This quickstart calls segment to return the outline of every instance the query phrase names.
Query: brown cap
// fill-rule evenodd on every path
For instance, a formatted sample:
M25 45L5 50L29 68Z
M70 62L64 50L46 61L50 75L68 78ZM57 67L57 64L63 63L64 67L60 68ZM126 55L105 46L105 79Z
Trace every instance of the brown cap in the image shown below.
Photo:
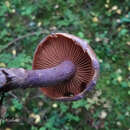
M69 34L63 33L54 33L56 34L51 34L41 41L36 50L34 56L33 65L33 69L44 69L54 67L58 65L62 62L66 60L70 60L74 63L76 67L76 71L74 76L73 77L69 82L52 87L41 88L44 94L53 99L64 100L76 100L82 98L88 90L89 91L96 83L99 71L99 64L95 54L91 48L87 43L87 42L75 36Z

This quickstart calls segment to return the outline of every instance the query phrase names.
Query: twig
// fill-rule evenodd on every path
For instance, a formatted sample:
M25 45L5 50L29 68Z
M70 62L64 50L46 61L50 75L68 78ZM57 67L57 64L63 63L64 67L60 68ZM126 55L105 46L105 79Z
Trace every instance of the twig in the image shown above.
M7 44L4 48L0 49L0 54L2 52L10 46L14 44L18 41L28 37L31 36L38 34L41 34L46 33L47 35L47 31L43 31L39 32L34 32L28 33L20 37L15 39Z
M0 102L0 106L1 108L5 95L5 94L6 93L2 92Z
M1 117L1 110L3 102L5 96L5 92L2 92L0 102L0 119Z
M10 92L7 93L12 96L14 98L18 99L19 100L17 96L10 91Z

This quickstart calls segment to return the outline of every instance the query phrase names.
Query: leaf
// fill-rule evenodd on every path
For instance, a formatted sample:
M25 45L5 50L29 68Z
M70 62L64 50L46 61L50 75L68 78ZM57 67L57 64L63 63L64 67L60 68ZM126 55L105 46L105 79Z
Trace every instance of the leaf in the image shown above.
M13 105L17 110L21 110L23 106L22 105L17 99L13 99L12 101Z
M80 38L84 38L84 33L80 32L79 31L78 35Z
M0 62L0 67L1 67L5 68L6 66L4 63Z
M82 107L84 107L85 106L87 102L84 100L78 100L80 101L73 102L72 107L72 108L76 109Z
M127 88L128 86L127 82L123 81L122 83L121 81L121 87L123 88Z
M121 36L127 35L125 34L129 31L126 29L122 29L119 33L120 37Z

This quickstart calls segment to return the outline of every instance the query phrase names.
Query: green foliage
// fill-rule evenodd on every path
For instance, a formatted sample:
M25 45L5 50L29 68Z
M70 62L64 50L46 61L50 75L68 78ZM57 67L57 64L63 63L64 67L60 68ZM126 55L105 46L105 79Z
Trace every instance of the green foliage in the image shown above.
M130 20L130 14L129 10L130 4L129 0L99 0L101 1L93 0L42 0L30 0L26 1L22 0L1 0L0 3L0 67L15 68L23 67L21 68L31 69L34 50L42 38L51 33L56 32L67 32L78 36L87 41L94 50L98 57L100 64L100 77L95 90L93 91L82 100L71 102L55 102L48 99L43 95L39 89L15 90L7 94L4 100L2 110L4 111L0 120L0 129L4 129L9 128L13 130L25 130L29 129L34 130L92 130L96 129L111 130L126 130L130 129L130 83L129 79L130 63L129 61L130 57L129 45L130 46L129 26Z
M22 109L22 105L17 99L13 99L12 102L14 109L21 110Z
M21 67L29 69L31 69L31 65L30 67L32 60L30 56L26 56L26 54L25 53L21 53L16 56L12 56L12 55L8 53L6 54L2 53L4 54L0 55L0 60L1 62L6 64L6 67L7 65L10 69L12 67L13 68L17 68Z

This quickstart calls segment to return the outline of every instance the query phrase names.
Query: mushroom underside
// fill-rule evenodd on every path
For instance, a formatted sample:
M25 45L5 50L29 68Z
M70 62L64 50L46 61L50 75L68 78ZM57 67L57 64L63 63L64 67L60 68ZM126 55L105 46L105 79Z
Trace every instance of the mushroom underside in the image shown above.
M45 69L57 66L58 65L62 62L66 60L70 60L75 65L76 69L75 75L70 79L70 81L65 82L54 87L49 86L45 88L41 88L44 94L52 98L68 97L72 97L84 91L87 86L87 85L91 80L93 76L94 72L91 59L87 52L83 51L82 46L81 47L78 43L78 46L75 40L65 37L61 35L56 35L58 36L48 36L45 40L40 43L35 53L34 58L33 65L33 69Z

